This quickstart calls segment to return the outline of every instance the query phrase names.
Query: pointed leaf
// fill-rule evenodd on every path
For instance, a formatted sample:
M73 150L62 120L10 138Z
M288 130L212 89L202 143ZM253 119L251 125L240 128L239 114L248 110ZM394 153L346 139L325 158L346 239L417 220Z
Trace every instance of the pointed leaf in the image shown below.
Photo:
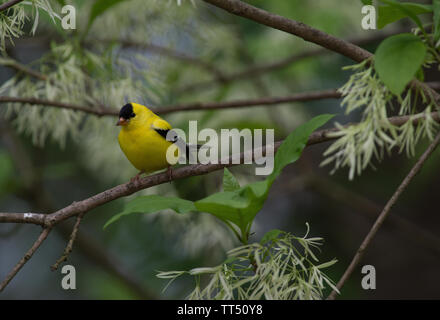
M240 188L240 186L234 175L226 168L224 168L223 185L223 190L226 191L232 191L236 190Z
M407 17L410 17L409 12L413 15L416 16L420 14L428 13L432 12L432 7L428 5L424 5L416 3L400 3L399 6L393 5L394 4L388 5L383 5L378 7L378 18L377 27L380 29L384 28L387 25L394 22ZM403 11L402 8L406 8Z
M393 36L386 39L381 43L376 51L375 58L375 68L380 78L392 93L399 95L402 93L406 86L416 74L424 61L427 49L422 40L413 34L406 33Z

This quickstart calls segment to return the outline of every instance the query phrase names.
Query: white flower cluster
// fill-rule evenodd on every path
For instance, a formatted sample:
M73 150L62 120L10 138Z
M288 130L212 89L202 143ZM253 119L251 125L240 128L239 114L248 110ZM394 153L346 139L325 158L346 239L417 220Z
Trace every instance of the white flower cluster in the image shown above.
M185 274L194 275L196 284L194 290L189 294L188 299L254 300L263 299L286 300L294 299L303 300L323 299L323 290L329 287L336 290L333 282L321 270L329 267L338 261L334 260L317 265L318 260L313 251L321 244L322 238L308 238L307 234L303 237L296 237L288 233L282 232L277 237L266 243L254 243L233 249L228 252L228 258L223 264L209 268L196 268L189 271L180 271L160 272L157 277L170 280L169 284L177 278ZM200 279L202 275L209 276L208 283L202 288Z
M338 123L335 124L339 131L330 134L338 139L323 153L327 158L320 164L323 166L334 162L333 172L340 168L349 167L349 179L353 180L355 173L360 174L372 161L373 156L378 160L382 159L385 152L390 153L394 147L399 147L399 152L406 150L408 156L414 156L415 148L420 138L427 137L432 140L439 124L432 118L432 112L436 110L435 100L431 97L426 97L420 88L414 92L407 90L403 98L394 96L379 79L369 61L365 61L359 64L347 68L355 71L346 84L339 90L343 97L342 105L345 109L346 114L359 110L361 111L361 122L351 125L343 126ZM401 126L396 126L389 121L389 111L393 109L393 100L399 105L399 116L410 116L410 120ZM417 113L416 105L418 97L422 99L422 103L426 106L422 113Z

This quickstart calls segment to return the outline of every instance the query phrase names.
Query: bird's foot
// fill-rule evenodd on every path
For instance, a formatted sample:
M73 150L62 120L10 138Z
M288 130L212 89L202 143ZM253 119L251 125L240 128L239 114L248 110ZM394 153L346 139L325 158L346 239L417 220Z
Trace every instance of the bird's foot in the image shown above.
M167 171L168 178L170 183L171 183L173 179L172 168L171 166L168 166Z
M132 183L136 185L139 185L140 181L140 177L144 172L145 171L140 171L140 172L130 179L130 183Z

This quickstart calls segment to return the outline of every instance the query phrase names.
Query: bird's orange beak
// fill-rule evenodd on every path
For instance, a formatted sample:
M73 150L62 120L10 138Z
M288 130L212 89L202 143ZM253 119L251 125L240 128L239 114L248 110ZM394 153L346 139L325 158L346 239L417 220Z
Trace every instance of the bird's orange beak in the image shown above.
M128 120L127 120L122 117L120 117L116 125L117 126L124 126L128 124Z

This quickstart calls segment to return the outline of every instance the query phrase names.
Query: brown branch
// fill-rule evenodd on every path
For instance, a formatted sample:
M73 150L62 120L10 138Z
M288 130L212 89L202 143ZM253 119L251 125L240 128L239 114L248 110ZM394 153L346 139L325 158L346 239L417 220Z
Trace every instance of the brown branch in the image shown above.
M51 228L44 228L40 235L29 250L27 251L23 257L15 266L12 270L6 277L0 285L0 293L15 276L24 265L32 256L48 236L51 230Z
M37 169L32 162L24 147L13 131L6 122L0 119L0 136L5 146L9 152L19 173L19 178L23 179L24 199L31 202L36 208L32 210L40 210L48 212L54 211L52 201L46 192L41 181L41 175L35 173ZM106 248L95 239L97 238L89 236L83 231L78 228L75 244L81 254L101 268L124 283L136 296L142 299L157 299L158 297L142 285L140 280L135 276L133 272L128 271L123 262L118 260L116 256L110 255ZM72 231L65 224L61 224L54 230L60 233L67 242L70 240ZM13 228L6 233L0 234L0 238L9 236L24 224L15 224ZM33 214L32 218L37 218L33 223L43 225L45 215Z
M91 210L104 204L122 197L130 195L136 192L150 187L169 182L170 178L168 172L164 172L141 178L138 183L130 182L119 185L84 200L78 202L74 202L70 205L50 214L45 215L43 214L18 214L0 213L0 223L4 222L21 223L33 223L44 226L45 230L49 230L54 226L63 221L71 217L87 213ZM228 161L228 164L198 164L186 166L173 170L172 180L187 178L193 176L202 175L229 167L234 166L239 164L232 164L232 161ZM335 139L331 133L337 132L336 128L322 130L316 131L310 135L307 145L312 145ZM410 120L410 116L394 117L389 119L390 123L399 126ZM440 119L437 112L433 112L432 116L438 123ZM277 141L274 146L275 152L283 141ZM240 163L243 163L244 153L240 153ZM19 267L5 285L12 279L21 267ZM421 118L411 120L416 125ZM39 244L32 253L38 248ZM265 152L265 146L262 151Z
M73 228L67 245L61 257L51 266L51 270L53 271L57 270L60 264L67 260L68 256L69 256L73 249L73 245L77 237L78 230L83 216L83 214L79 214L77 217L76 221Z
M234 73L228 74L223 74L220 82L223 84L228 84L240 80L251 78L266 73L273 72L305 59L320 56L332 52L325 48L319 47L317 48L310 49L300 53L296 53L289 56L278 61L256 65ZM201 90L210 88L219 83L218 79L214 79L193 83L176 89L175 92L179 94L182 93L190 93L196 90ZM345 41L350 42L359 46L368 44L374 42L380 41L391 35L396 34L396 32L391 33L381 33L362 38L352 38Z
M45 226L45 220L46 216L45 214L35 213L6 213L0 212L0 223L16 223L33 224L43 226Z
M330 89L326 90L305 92L282 97L270 97L255 99L247 99L219 102L197 102L185 104L169 105L150 109L157 114L165 114L177 112L200 110L211 110L260 106L265 106L293 102L306 102L315 100L330 99L336 99L341 97L340 93L335 89ZM75 111L79 111L98 116L117 116L119 111L113 108L105 106L99 106L99 108L94 108L86 106L35 98L0 96L0 103L20 103L32 105L44 105L50 107L62 108ZM435 90L440 90L440 82L429 82L419 84L425 85L431 88L431 96Z
M306 174L306 178L304 184L320 194L333 200L338 201L354 209L354 210L362 213L369 218L377 219L379 213L381 212L382 206L364 196L357 193L352 190L325 177L316 174L312 171L310 171ZM436 255L440 255L440 237L414 223L401 215L390 215L388 221L391 225L400 231L402 235L406 237L410 241L417 243L433 251Z
M326 99L336 99L341 97L341 94L335 89L329 89L331 90L315 91L295 94L293 95L281 97L271 97L255 99L235 100L236 101L216 102L201 103L197 102L182 105L166 106L153 111L160 114L165 114L175 112L195 110L212 110L234 108L238 108L258 106L262 106L273 105L291 102L303 102Z
M360 62L372 56L371 53L353 44L330 35L324 32L297 21L293 20L268 12L238 0L203 0L203 1L211 4L225 10L230 13L239 16L252 20L256 22L300 37L306 41L312 42L330 50L341 54L355 61Z
M98 116L114 116L118 115L119 111L109 108L105 107L95 108L67 103L36 98L28 98L16 97L0 96L0 103L20 103L32 105L42 105L76 111L80 111Z
M13 69L20 73L24 73L30 75L30 76L40 80L45 81L47 80L47 76L31 68L12 59L9 59L1 64L5 66Z
M158 108L151 108L152 111L157 114L166 114L176 112L199 110L210 110L247 107L273 105L291 102L304 102L316 100L341 98L341 96L336 89L329 89L331 90L316 91L301 93L283 97L271 97L256 99L249 99L220 102L209 102L205 103L199 102L166 106ZM98 109L85 106L59 102L35 98L21 98L16 97L0 96L0 103L20 103L32 105L43 105L51 107L62 108L70 110L79 111L98 116L117 116L119 111L109 107L102 107Z
M383 223L394 205L401 195L406 189L412 180L419 172L425 162L436 148L440 142L440 132L435 138L410 171L408 175L404 179L387 203L371 229L361 244L349 266L338 283L336 287L340 290L359 264L367 248ZM335 300L337 292L334 290L328 297L329 300Z
M24 1L22 0L11 0L9 1L4 3L0 5L0 12L8 9L16 4L19 4L17 3Z
M361 62L374 56L372 53L352 43L338 38L300 22L283 17L258 8L238 0L202 0L220 8L232 14L243 17L269 27L283 31L299 37L307 41L311 42L347 57L357 62ZM434 96L436 101L440 101L440 95L417 80L414 80L408 85L412 88L421 86L425 94Z
M164 172L151 175L140 179L138 183L129 182L114 187L84 200L78 202L74 202L70 205L53 213L47 215L43 214L35 214L15 213L11 214L7 213L0 213L0 223L32 223L47 227L51 227L65 220L82 212L87 212L99 206L119 198L130 195L136 192L150 187L169 182L170 181L168 173ZM193 176L202 175L228 167L234 166L239 164L227 163L229 164L201 164L189 165L179 168L173 170L173 180L181 179ZM333 140L338 138L331 134L339 130L335 128L314 131L310 136L307 145L309 146ZM396 126L400 126L411 120L411 116L398 116L389 118L389 122ZM434 111L431 115L435 121L440 122L440 115ZM423 117L412 119L415 126ZM275 142L275 152L283 141ZM241 153L239 157L242 161L245 153ZM353 124L346 124L345 127Z

